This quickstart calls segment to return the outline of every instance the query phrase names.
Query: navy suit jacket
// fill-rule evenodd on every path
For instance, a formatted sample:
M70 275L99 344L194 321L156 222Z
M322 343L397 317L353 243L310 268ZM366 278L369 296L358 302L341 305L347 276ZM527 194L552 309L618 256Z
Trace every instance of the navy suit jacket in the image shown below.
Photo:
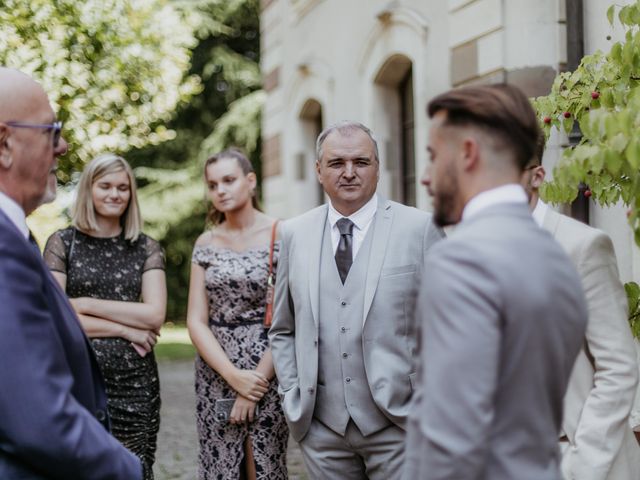
M23 480L30 479L141 479L142 467L139 460L108 433L107 399L101 375L87 339L67 298L51 275L34 245L27 241L4 213L0 209L0 479Z

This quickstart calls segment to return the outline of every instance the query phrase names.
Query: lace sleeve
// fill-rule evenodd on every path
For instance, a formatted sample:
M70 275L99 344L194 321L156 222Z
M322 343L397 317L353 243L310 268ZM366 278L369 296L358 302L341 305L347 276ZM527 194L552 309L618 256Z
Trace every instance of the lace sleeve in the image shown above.
M211 263L206 251L206 247L199 245L195 245L192 254L192 260L191 258L192 263L200 266L205 269L209 267Z
M211 266L211 254L210 249L212 244L213 232L209 229L199 236L193 248L191 262L205 269Z
M156 241L146 236L146 243L145 247L146 259L143 268L143 272L154 269L158 269L165 270L165 259L164 252L160 244Z
M59 272L65 274L67 273L67 247L63 239L61 231L56 231L48 239L44 249L43 256L45 262L51 271Z

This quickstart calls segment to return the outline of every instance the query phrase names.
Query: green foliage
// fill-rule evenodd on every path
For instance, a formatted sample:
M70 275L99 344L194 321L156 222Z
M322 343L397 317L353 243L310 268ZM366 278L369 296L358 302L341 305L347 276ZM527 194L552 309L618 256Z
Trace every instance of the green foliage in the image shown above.
M191 360L195 359L196 355L196 351L192 344L176 343L160 343L155 347L154 352L157 360L162 361Z
M611 6L606 13L609 20L613 26L615 14L626 31L624 40L613 44L608 53L598 52L585 56L576 70L558 75L548 96L538 98L533 101L546 135L554 128L568 133L576 120L584 137L577 146L565 149L562 160L554 171L554 181L544 185L541 191L543 198L554 203L565 203L575 200L579 181L589 185L594 200L604 206L612 205L620 201L629 206L629 222L635 233L636 243L640 244L640 139L637 132L640 127L640 0L623 7Z
M620 201L629 207L628 214L630 224L634 231L636 244L640 245L640 111L640 0L623 7L612 5L607 11L607 17L612 27L616 16L626 31L624 40L613 44L608 53L598 52L585 56L576 70L558 75L548 96L536 98L533 102L547 137L553 127L568 133L573 127L573 123L577 121L583 136L578 146L565 149L561 161L554 171L553 182L546 183L541 190L542 197L554 203L565 203L575 200L578 182L583 182L589 186L593 199L603 206L612 205ZM629 320L634 336L640 339L640 287L635 282L624 285L629 301Z
M259 0L180 0L172 3L179 10L186 10L195 20L193 26L200 43L193 49L191 74L202 78L203 90L187 104L180 108L168 126L176 132L176 138L157 146L152 145L129 152L128 157L136 167L136 174L141 184L140 197L147 232L162 242L167 257L167 279L170 295L167 314L170 319L179 321L184 318L188 293L191 252L195 241L204 228L206 209L203 169L204 162L211 154L232 146L242 147L251 160L260 179L260 116L265 94L260 90L261 82L259 64Z
M192 360L196 357L196 351L190 340L188 332L186 328L174 325L169 322L163 326L159 340L154 349L155 357L161 361Z
M60 162L60 179L64 182L69 180L72 172L98 153L108 150L122 152L149 144L158 144L175 137L176 133L166 126L177 106L202 89L197 75L184 76L190 65L190 49L197 44L189 22L196 22L195 18L183 11L183 16L166 0L0 0L0 64L20 69L40 80L58 111L58 117L65 122L64 134L71 146L70 151Z
M31 0L0 0L0 64L19 68L42 82L60 119L65 122L64 136L71 143L70 153L60 161L59 178L67 186L86 161L98 153L108 150L124 154L136 171L146 232L162 242L167 257L167 279L169 291L168 318L183 320L186 308L191 251L196 238L203 231L206 209L202 171L203 160L213 153L234 145L246 150L260 177L260 113L263 102L259 64L259 0ZM69 220L59 213L68 205L59 203L51 220L47 215L32 219L43 243L54 227Z
M634 282L629 282L624 285L628 300L629 308L629 321L634 337L640 339L640 286Z

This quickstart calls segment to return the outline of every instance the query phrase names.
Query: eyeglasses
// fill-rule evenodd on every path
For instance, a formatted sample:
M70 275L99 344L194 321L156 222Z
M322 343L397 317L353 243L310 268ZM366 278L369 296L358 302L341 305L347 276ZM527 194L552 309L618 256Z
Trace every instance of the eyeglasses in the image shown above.
M52 133L53 147L56 148L58 147L61 136L61 132L63 124L60 120L51 124L36 124L17 122L7 122L6 125L16 128L21 128L42 129L47 130Z

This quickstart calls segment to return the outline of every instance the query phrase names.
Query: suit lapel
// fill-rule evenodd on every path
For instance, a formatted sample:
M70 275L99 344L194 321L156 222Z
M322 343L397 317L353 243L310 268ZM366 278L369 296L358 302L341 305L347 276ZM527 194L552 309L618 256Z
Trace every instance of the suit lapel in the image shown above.
M549 207L546 212L543 222L543 228L548 231L555 237L558 226L561 219L561 215L556 212Z
M307 246L301 246L303 254L308 255L308 262L309 296L313 320L317 328L318 325L319 305L319 288L320 266L322 248L322 244L324 237L324 229L326 228L328 207L326 205L318 209L318 214L312 218L312 222L309 226L307 238L308 240Z
M384 260L391 229L393 214L390 202L380 197L379 198L379 204L372 227L373 229L373 235L364 291L363 325L365 323L377 288Z

